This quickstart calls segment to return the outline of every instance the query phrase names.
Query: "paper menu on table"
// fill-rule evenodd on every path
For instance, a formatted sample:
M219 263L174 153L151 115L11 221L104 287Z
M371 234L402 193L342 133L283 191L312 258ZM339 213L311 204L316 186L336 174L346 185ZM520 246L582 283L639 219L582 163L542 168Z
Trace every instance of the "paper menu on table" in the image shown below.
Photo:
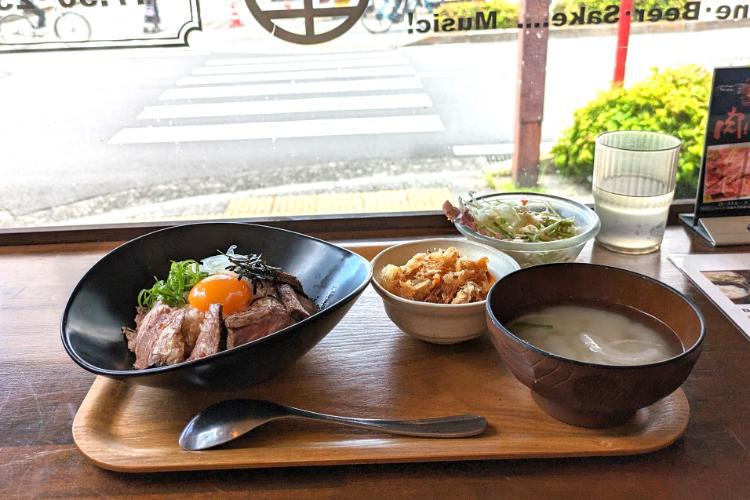
M750 341L750 253L733 253L731 254L676 254L668 256L674 265L687 275L694 284L733 322Z

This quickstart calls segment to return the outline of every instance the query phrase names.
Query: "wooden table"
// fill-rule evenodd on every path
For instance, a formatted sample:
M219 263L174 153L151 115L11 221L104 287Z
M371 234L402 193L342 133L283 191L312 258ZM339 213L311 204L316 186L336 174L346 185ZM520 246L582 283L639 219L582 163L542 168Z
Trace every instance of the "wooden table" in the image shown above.
M692 297L706 316L708 331L702 356L684 387L691 405L691 419L684 437L668 449L639 457L475 462L299 468L260 470L129 475L101 470L87 462L74 445L71 434L72 419L95 377L76 366L64 352L59 337L59 319L66 300L77 279L115 243L67 244L0 248L0 496L91 496L172 495L182 497L189 494L309 497L338 496L349 498L409 496L494 497L549 497L750 498L750 344L667 259L668 254L712 251L709 246L689 236L681 226L669 227L662 252L640 257L620 256L589 245L579 259L631 269L659 278ZM360 300L378 300L370 290ZM750 251L746 246L731 251Z

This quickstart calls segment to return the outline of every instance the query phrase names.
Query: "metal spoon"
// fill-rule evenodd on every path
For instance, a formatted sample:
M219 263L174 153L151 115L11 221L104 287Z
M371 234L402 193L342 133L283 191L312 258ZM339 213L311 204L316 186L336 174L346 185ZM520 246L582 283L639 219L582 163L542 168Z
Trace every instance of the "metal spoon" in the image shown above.
M480 416L464 415L415 420L394 420L354 418L330 415L277 404L269 401L249 399L235 399L220 402L210 406L197 414L184 428L179 439L180 446L187 450L202 450L228 442L270 421L283 418L304 418L366 429L372 429L387 433L414 436L447 438L473 436L482 433L486 426L486 419Z

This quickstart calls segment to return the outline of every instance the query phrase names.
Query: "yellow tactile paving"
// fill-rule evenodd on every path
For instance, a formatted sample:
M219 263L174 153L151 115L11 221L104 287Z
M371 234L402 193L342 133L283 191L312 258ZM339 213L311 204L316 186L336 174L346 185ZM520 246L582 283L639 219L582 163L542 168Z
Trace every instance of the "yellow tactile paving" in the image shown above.
M258 197L231 199L223 215L230 218L246 216L246 214L252 214L256 216L260 216L271 215L274 201L274 196L258 196Z
M327 193L317 195L316 206L316 213L321 214L332 214L355 213L359 213L363 211L363 203L361 193Z
M439 210L446 199L451 199L452 193L448 188L419 188L400 190L386 190L367 192L352 192L299 195L287 195L235 198L228 203L224 216L229 218L267 216L265 215L284 216L323 214L362 213Z
M364 201L363 212L396 212L408 210L408 199L405 190L385 190L383 191L378 191L362 193Z
M417 211L440 210L444 202L452 198L452 194L450 190L446 188L427 188L418 190L407 190L406 193L409 205L409 211Z
M271 213L278 216L301 215L316 214L317 195L288 195L286 196L278 196L274 197L274 201L272 206Z

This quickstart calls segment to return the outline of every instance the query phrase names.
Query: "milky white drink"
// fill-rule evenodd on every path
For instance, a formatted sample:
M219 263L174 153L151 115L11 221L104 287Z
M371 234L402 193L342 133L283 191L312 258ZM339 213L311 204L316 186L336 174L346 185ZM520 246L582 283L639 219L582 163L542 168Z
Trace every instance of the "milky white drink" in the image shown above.
M597 237L598 243L622 252L635 253L647 253L658 248L662 240L667 220L669 207L673 199L673 192L668 190L664 183L643 177L621 176L602 180L599 185L593 187L596 211L604 229ZM639 196L617 194L618 185L633 185L640 185L644 194Z
M618 131L601 134L596 138L592 190L596 209L601 221L601 228L595 240L607 249L628 254L641 254L656 251L660 246L676 184L676 174L681 140L666 134L644 131Z
M611 310L585 305L554 305L522 316L510 323L507 328L518 337L543 350L569 359L596 364L611 365L638 365L655 363L675 357L683 351L679 338L667 326L650 316L632 311L626 314Z

